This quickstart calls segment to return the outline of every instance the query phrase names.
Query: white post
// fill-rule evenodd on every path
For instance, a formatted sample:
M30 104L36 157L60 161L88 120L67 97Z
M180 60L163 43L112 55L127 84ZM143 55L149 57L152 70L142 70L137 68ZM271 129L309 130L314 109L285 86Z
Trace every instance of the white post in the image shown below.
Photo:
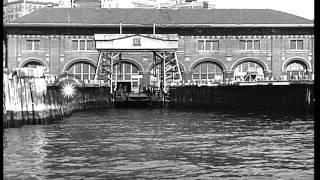
M26 13L26 1L24 0L23 5L23 15L27 14Z
M110 75L109 73L110 77L110 92L112 95L114 90L113 89L113 85L112 87L113 83L112 77L113 73L113 53L110 53L110 67L111 65L110 71ZM115 86L116 88L116 85Z
M156 23L153 23L153 34L154 36L156 32L155 27L156 29L155 24Z
M163 61L163 92L166 93L166 88L165 90L166 86L166 75L165 66L166 62L165 64L166 54L166 52L164 52L164 54L163 58L164 56Z
M122 34L122 22L120 20L120 34Z

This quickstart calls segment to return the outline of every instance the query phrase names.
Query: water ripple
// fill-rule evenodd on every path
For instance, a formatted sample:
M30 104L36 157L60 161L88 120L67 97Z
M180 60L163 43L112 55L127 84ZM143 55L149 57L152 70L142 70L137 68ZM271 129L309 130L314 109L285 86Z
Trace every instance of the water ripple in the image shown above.
M246 114L219 112L211 112L199 110L188 111L161 109L110 109L102 111L89 111L76 113L56 124L37 126L24 126L18 129L5 129L3 139L3 161L4 179L117 179L252 179L313 179L314 169L314 123L313 116L270 115L250 113Z

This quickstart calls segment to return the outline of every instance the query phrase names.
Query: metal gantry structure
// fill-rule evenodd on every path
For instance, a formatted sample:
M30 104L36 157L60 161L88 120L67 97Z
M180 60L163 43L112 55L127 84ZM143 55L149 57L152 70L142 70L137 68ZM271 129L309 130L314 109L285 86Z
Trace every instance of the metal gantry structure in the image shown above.
M154 73L154 76L160 76L160 88L163 89L164 92L166 92L166 87L170 84L174 82L181 82L182 80L181 70L180 67L177 57L176 53L175 51L167 52L153 52L154 62L153 60L154 65L154 69L158 63L159 65L160 63L160 74Z
M115 60L119 60L120 66L122 61L122 54L126 52L139 52L144 53L149 52L153 53L153 69L158 68L158 73L152 74L160 80L159 86L162 92L166 93L169 86L175 83L178 83L182 81L182 76L179 62L177 57L178 41L179 39L177 34L123 34L119 34L95 34L96 48L99 51L99 55L96 68L94 79L97 80L104 80L107 85L111 87L111 91L113 91L113 66ZM117 86L117 83L114 83L115 87Z
M100 50L99 56L95 72L94 80L104 80L111 88L112 91L112 82L113 68L113 64L114 60L118 57L120 60L121 56L121 52L109 52Z
M160 67L160 73L153 73L154 77L159 76L160 82L160 89L166 94L166 89L170 84L174 83L178 83L182 81L182 76L180 67L176 52L174 51L153 51L153 62L154 72L156 67ZM112 89L113 81L112 77L113 73L113 65L115 60L119 60L121 64L122 56L122 52L108 51L104 50L100 50L99 57L97 63L94 80L104 80Z

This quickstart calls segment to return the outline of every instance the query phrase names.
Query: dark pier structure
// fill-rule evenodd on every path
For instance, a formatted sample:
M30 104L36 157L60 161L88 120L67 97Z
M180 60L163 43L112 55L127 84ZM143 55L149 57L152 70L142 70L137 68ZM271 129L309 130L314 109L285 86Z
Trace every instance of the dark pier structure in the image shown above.
M209 86L204 86L200 87L196 86L187 86L175 87L170 89L170 98L169 107L174 108L193 108L195 107L208 108L213 110L218 109L239 110L255 112L253 111L273 112L280 113L278 112L286 113L290 112L305 113L307 112L312 113L314 110L314 88L313 83L299 83L277 82L261 84L250 83L231 85Z

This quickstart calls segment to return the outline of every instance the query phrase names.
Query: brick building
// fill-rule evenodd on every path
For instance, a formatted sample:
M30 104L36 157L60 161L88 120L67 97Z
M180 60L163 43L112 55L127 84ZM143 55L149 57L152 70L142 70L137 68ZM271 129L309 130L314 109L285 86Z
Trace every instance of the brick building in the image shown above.
M265 9L180 9L176 10L164 9L103 9L79 8L73 9L47 8L17 19L5 25L7 53L7 68L13 68L40 65L45 66L50 74L57 75L65 72L83 80L93 80L99 56L99 52L96 48L95 34L119 34L121 29L121 34L151 34L164 35L177 34L178 40L178 48L176 52L184 82L191 81L201 83L230 80L245 80L247 73L256 73L256 80L285 77L289 78L310 78L314 72L314 42L313 21L282 12ZM153 76L154 66L152 52L122 52L121 66L117 60L114 64L114 72L122 74L118 80L131 82L135 86L145 86L156 81L156 76ZM136 75L140 75L140 80L132 77Z

